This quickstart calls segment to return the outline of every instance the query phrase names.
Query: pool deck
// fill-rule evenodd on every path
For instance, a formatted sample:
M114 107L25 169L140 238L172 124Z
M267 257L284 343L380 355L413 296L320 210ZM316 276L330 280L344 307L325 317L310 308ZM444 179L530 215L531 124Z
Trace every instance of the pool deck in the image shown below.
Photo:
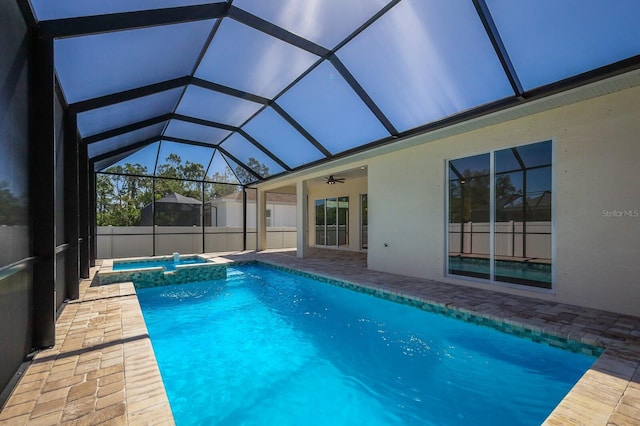
M171 411L134 289L132 283L91 286L97 268L92 268L90 279L81 282L79 299L68 303L57 320L55 347L36 354L0 413L0 425L95 425L174 424ZM606 351L586 373L544 423L550 425L640 425L640 318L580 307L368 270L366 266L366 254L331 250L313 250L307 258L299 259L290 251L247 252L203 255L219 262L228 262L257 260L414 298L480 316L545 332L557 336L607 347Z

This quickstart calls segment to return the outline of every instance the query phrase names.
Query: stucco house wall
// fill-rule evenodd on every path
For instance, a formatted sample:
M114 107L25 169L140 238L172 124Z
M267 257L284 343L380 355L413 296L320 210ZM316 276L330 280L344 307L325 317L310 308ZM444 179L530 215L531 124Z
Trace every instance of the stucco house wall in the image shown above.
M640 188L638 184L640 151L640 87L633 88L426 143L368 159L369 215L369 235L368 268L475 287L490 288L512 293L637 315L640 304ZM445 276L446 205L446 160L453 159L545 140L553 140L553 261L555 277L552 290L544 291L512 286L503 286Z

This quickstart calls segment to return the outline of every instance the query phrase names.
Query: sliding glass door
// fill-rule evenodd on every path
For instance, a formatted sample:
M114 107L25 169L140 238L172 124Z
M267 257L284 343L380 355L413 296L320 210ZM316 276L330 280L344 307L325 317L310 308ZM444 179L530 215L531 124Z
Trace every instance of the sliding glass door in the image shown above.
M448 274L472 277L498 282L523 285L549 289L552 285L552 141L547 141L499 150L484 154L448 161Z
M331 198L315 200L315 227L316 245L327 246L348 246L349 242L349 197L333 197Z

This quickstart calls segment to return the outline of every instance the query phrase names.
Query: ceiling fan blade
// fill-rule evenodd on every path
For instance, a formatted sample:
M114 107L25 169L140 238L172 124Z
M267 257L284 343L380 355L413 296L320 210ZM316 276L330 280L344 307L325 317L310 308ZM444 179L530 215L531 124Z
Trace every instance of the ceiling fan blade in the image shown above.
M325 179L327 184L344 183L345 179L346 178L335 178L333 177L335 176L331 175Z

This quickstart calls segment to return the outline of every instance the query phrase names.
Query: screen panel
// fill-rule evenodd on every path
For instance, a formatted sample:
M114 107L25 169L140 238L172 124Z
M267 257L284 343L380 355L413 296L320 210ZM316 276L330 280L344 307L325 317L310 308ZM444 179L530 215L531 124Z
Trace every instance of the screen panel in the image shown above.
M388 132L330 63L325 61L306 76L295 86L278 99L278 103L299 123L326 148L333 153L341 152L365 143L389 136Z
M177 120L170 120L169 124L163 135L178 138L200 142L211 144L213 145L218 144L231 133L230 131L218 128Z
M292 168L324 158L324 154L319 151L303 136L288 123L276 112L271 108L266 108L243 127L245 131Z
M260 180L254 176L232 159L228 155L221 154L225 161L234 172L238 180L242 184L248 184Z
M495 100L514 95L489 39L471 2L440 2L412 0L405 0L396 6L338 52L340 58L367 92L399 131L404 131Z
M190 74L216 20L206 20L187 23L161 26L59 39L54 40L55 67L68 104L173 79Z
M123 153L104 159L98 161L93 164L93 170L96 172L106 171L109 167L117 163L123 159L136 152L138 150L136 149L131 150L131 151Z
M196 77L268 98L273 98L290 83L312 65L319 57L228 18L225 18L222 23L195 74Z
M266 177L283 172L283 168L279 165L263 152L241 135L236 132L224 142L221 147L230 154L246 165L261 176Z
M167 176L195 180L203 180L210 161L213 155L214 149L200 146L181 144L172 142L162 141L160 148L156 170L157 175Z
M0 7L0 177L0 268L30 256L29 185L29 149L31 132L30 127L29 88L31 61L28 46L29 31L22 18L16 2L1 2ZM7 356L15 347L18 335L13 333L23 327L21 315L11 315L13 308L4 311L1 319L10 318L11 321L4 321L0 327L1 340L0 357L3 361L0 367L0 387L4 387L17 368L29 349L29 345L14 354ZM0 310L7 306L4 301L17 301L18 291L0 300ZM27 283L20 291L24 299L28 299ZM17 280L27 281L25 271ZM6 279L1 284L9 286L10 281ZM23 316L28 317L28 313L26 309ZM12 326L15 330L8 332Z
M158 154L160 143L156 142L138 150L125 157L113 164L113 166L117 172L151 176L154 174L155 165Z
M243 99L192 85L189 85L178 106L176 113L183 115L199 118L206 120L238 127L246 121L262 107L262 105Z
M38 20L48 20L97 15L165 8L186 6L211 3L211 0L138 0L134 1L128 0L58 0L54 1L48 0L30 0L35 14Z
M240 182L234 171L222 155L217 149L208 168L206 180L219 183L224 183L239 184Z
M82 137L98 134L112 129L121 127L172 112L182 92L183 88L179 88L170 90L104 107L79 113L77 116L77 122L79 131Z
M160 136L161 133L166 123L163 122L120 135L97 142L88 145L88 153L89 159L109 152L115 150L149 139Z
M640 27L637 22L640 15L640 2L633 0L620 0L613 2L598 0L524 0L515 2L508 0L487 0L487 4L512 62L525 90L541 86L550 83L640 54Z
M385 6L389 0L307 0L303 2L296 0L264 0L260 1L246 0L235 0L233 5L273 23L293 33L330 49L334 47Z

